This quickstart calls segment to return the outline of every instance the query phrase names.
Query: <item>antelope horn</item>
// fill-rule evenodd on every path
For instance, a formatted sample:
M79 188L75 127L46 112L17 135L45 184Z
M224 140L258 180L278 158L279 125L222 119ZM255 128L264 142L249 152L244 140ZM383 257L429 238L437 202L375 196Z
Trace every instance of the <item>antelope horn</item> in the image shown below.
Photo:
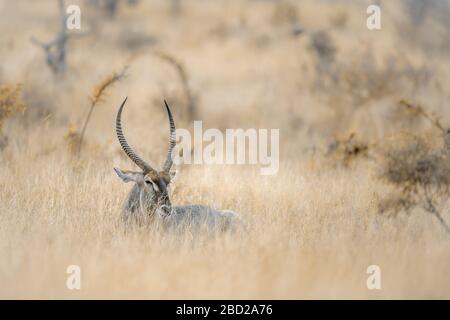
M144 174L153 173L157 177L156 171L136 154L129 145L126 140L122 130L121 120L121 116L123 108L127 100L127 96L119 108L117 115L116 122L116 131L117 137L122 148L129 158L139 167L143 170Z
M166 100L164 100L165 106L168 114L170 127L169 145L167 155L167 157L163 165L163 171L167 173L169 173L173 163L173 152L176 145L176 130L175 125L172 114Z

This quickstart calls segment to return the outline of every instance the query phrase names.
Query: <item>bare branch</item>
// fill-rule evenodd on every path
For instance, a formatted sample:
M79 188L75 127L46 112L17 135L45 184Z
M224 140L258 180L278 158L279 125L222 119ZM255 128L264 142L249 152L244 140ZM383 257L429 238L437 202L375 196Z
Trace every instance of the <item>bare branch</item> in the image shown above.
M195 119L196 113L196 100L189 85L188 75L182 63L168 53L160 51L154 51L153 54L158 57L162 59L172 65L176 70L181 82L184 94L186 100L189 120Z
M410 103L405 100L401 100L399 103L407 109L425 118L445 135L446 131L435 114L431 114L427 112L419 105L414 105Z
M58 33L53 40L46 43L37 39L33 37L31 38L31 42L35 45L43 49L46 55L46 61L48 65L51 69L54 74L63 74L66 69L66 62L67 58L66 51L68 38L74 35L69 33L68 35L66 21L67 23L67 16L65 12L64 0L58 0L60 27Z

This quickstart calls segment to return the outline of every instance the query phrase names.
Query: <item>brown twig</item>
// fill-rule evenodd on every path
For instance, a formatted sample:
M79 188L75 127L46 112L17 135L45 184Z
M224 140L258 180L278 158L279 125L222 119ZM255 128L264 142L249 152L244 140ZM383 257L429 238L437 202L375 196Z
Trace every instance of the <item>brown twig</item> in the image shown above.
M408 110L413 112L425 118L445 135L446 131L435 114L426 112L420 105L414 105L402 99L399 103L403 106Z
M196 103L195 98L189 85L188 75L184 67L181 62L176 59L172 56L165 52L159 51L154 51L153 54L158 57L162 59L172 65L176 70L181 82L183 88L183 92L187 103L187 107L189 120L195 119L196 113Z

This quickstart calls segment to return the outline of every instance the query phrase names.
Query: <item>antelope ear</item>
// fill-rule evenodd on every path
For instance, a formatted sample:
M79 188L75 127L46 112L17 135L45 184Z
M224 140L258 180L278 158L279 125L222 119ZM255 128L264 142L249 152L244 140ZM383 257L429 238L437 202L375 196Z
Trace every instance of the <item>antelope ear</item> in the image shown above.
M169 172L170 180L173 181L175 180L178 174L178 172L175 168L174 170L172 170Z
M118 176L126 183L132 181L138 183L142 181L143 177L142 173L138 172L127 171L123 171L117 168L114 168L115 171Z
M172 169L168 174L169 179L169 183L173 184L176 180L176 179L178 176L178 171L176 169Z

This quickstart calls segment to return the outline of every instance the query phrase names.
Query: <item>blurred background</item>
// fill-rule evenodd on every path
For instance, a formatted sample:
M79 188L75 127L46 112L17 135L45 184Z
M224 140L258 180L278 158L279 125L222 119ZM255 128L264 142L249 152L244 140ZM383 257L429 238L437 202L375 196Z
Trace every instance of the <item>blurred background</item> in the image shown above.
M56 137L80 132L90 104L89 98L95 87L109 76L127 66L126 77L103 97L103 105L94 111L86 133L87 143L104 149L114 140L113 121L117 107L125 96L129 96L130 108L127 121L135 126L130 135L155 137L154 147L158 148L158 138L165 142L166 126L161 104L165 97L173 107L179 126L190 127L193 119L204 120L204 127L225 128L281 128L282 153L287 157L329 149L333 142L354 132L364 141L373 141L403 126L411 126L410 119L404 119L397 107L399 100L404 99L420 104L448 119L450 27L450 0L423 0L375 1L381 8L381 30L368 30L366 25L368 1L250 0L239 1L165 0L105 0L65 1L65 6L76 4L81 8L81 30L68 30L63 47L64 59L62 67L51 63L45 47L61 35L61 13L58 0L35 1L1 1L1 2L0 79L2 85L20 84L26 111L20 122L28 127L42 124L43 118L51 121L53 127L61 131ZM49 49L59 55L57 44ZM15 130L15 123L6 131Z

